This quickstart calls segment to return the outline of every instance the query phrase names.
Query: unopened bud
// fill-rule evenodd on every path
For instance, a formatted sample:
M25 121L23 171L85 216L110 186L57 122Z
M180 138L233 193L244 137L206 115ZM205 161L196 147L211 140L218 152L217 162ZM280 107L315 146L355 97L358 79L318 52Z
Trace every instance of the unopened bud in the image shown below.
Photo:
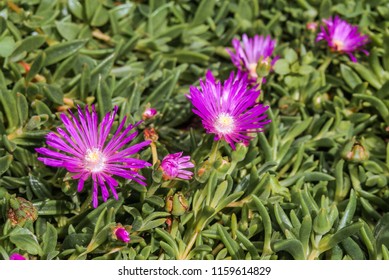
M354 138L346 144L344 148L342 153L342 157L346 160L353 162L359 163L364 161L368 159L369 158L369 154L367 150L363 144L363 140L359 141L355 140L355 138Z
M142 119L144 120L153 118L157 113L157 110L154 108L146 108L142 115Z
M26 258L22 255L15 253L14 253L9 256L9 260L26 260Z
M130 240L130 236L127 230L120 224L119 224L114 228L113 233L114 236L113 236L115 240L119 240L123 242L128 243Z
M231 165L231 163L227 160L226 160L223 158L222 158L220 163L221 164L216 167L217 171L223 174L225 174L229 169Z
M299 106L298 102L291 97L289 96L284 96L280 98L278 105L280 110L282 114L287 115L295 115L298 111L299 110Z
M313 104L313 108L316 112L321 113L323 111L323 107L324 103L330 99L328 94L327 93L319 94L321 93L314 95L312 102Z
M38 216L38 212L31 202L23 198L19 197L15 198L11 198L9 202L10 203L10 207L8 210L8 217L11 222L12 226L17 226L15 225L23 226L28 220L32 221L32 222L36 220Z
M308 22L306 25L307 30L314 32L317 30L318 24L315 22Z
M168 219L167 217L165 222L169 229L170 228L171 228L173 222L172 217L168 217Z
M155 143L156 142L157 142L159 137L157 133L154 128L146 128L144 131L144 136L145 140L150 140Z
M31 64L29 64L24 61L21 61L17 63L22 66L26 74L30 71L31 67Z
M182 193L178 192L177 194L171 195L167 197L165 206L165 210L169 212L175 216L180 216L187 212L189 208L189 204L188 202Z
M264 59L261 57L257 65L256 70L257 77L266 77L270 72L272 68L271 60L270 57Z

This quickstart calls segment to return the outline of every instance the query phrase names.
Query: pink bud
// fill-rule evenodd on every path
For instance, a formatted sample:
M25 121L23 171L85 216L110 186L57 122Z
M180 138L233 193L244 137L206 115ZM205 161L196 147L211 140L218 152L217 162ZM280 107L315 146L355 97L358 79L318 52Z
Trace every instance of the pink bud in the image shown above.
M149 119L153 117L157 114L157 110L154 108L148 108L143 112L142 117L144 120Z
M114 233L117 239L123 242L128 243L130 241L130 237L129 234L124 227L120 226L118 226L114 231Z
M309 22L306 24L306 28L311 31L316 31L316 30L318 26L319 25L315 22Z
M182 156L183 152L178 152L180 153L171 154L167 155L162 161L160 167L163 173L163 178L166 180L171 180L177 178L179 178L185 180L189 180L192 178L193 172L184 169L189 168L193 168L194 164L190 161L190 156Z
M22 255L15 253L14 253L10 255L9 260L26 260L26 258Z

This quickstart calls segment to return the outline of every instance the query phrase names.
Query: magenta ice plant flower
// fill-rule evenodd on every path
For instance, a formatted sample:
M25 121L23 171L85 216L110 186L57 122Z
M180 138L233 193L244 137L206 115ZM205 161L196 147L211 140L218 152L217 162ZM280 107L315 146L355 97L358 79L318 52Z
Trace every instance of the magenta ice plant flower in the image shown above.
M163 178L166 180L171 180L177 178L183 179L185 180L189 180L193 177L193 172L184 169L189 168L193 168L194 164L190 161L190 156L182 156L183 152L177 152L179 153L170 154L166 156L165 156L160 165L160 169L162 170L163 174Z
M233 71L225 82L216 82L214 77L209 70L206 75L205 81L200 80L200 89L191 85L190 93L187 97L193 104L193 112L201 118L204 127L208 133L215 134L215 140L224 139L235 151L235 143L246 143L253 137L249 134L263 131L263 127L272 121L267 119L266 111L269 107L255 102L259 96L260 91L254 88L250 88L247 74L238 73L235 78Z
M237 39L233 39L232 44L235 50L235 53L229 49L226 50L230 55L233 63L239 70L248 72L250 80L256 81L258 77L257 70L258 65L264 65L270 69L272 65L276 62L277 58L272 60L271 57L273 55L274 49L276 45L276 40L272 40L271 36L262 36L256 35L252 38L250 38L244 33L242 37L242 42Z
M325 26L321 26L321 32L318 33L316 41L326 40L330 49L336 52L349 54L348 55L353 62L357 62L357 60L353 53L359 51L360 51L367 55L369 54L367 50L364 49L364 47L369 41L369 37L366 35L362 35L358 30L358 26L354 26L343 20L337 16L323 20Z
M130 236L128 232L124 227L119 224L114 230L114 232L116 239L121 241L127 243L130 241Z
M78 105L78 118L69 110L71 117L70 119L66 114L61 114L60 117L64 125L65 129L57 127L57 133L51 132L46 136L46 143L51 148L39 148L35 150L42 155L37 159L49 166L66 168L71 174L73 179L78 179L78 186L77 191L80 192L84 189L84 183L91 177L93 182L92 197L93 207L98 207L98 200L99 188L104 202L109 198L109 188L114 198L118 200L118 195L116 189L118 182L113 176L117 176L136 181L140 184L145 185L145 178L139 174L136 170L149 166L151 166L151 164L141 159L136 158L138 152L150 143L150 141L144 141L131 146L129 143L137 136L137 132L131 132L139 123L129 126L123 130L126 122L126 116L120 123L115 133L111 136L109 136L118 108L117 106L103 118L102 122L98 123L98 116L93 105L91 111L86 107L84 113Z
M149 119L153 117L157 114L157 110L154 108L146 108L142 115L142 117L144 120Z
M9 256L9 260L26 260L26 258L24 256L17 253L14 253Z

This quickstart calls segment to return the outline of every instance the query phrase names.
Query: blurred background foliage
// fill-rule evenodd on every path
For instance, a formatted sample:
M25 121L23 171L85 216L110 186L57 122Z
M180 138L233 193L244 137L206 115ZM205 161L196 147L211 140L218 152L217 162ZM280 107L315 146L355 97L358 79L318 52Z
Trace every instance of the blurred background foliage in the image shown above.
M95 0L16 0L0 2L0 259L7 259L12 251L24 254L33 259L389 259L389 145L389 0L260 0L174 0L127 1ZM143 172L149 182L146 188L123 179L119 201L112 199L95 209L91 208L87 189L82 193L76 193L76 184L64 170L46 167L38 161L34 148L44 146L45 135L60 125L59 114L78 105L95 104L101 118L117 104L119 108L119 120L127 115L132 123L141 119L148 104L159 111L157 117L142 124L141 129L153 127L158 134L157 148L160 159L168 153L183 151L196 162L195 179L188 181L163 182L157 166ZM200 122L191 112L190 102L185 97L191 84L196 86L208 68L220 79L225 79L234 68L225 47L231 47L231 39L240 37L243 33L269 35L278 40L276 51L280 58L262 88L262 101L272 107L268 113L273 122L246 147L240 145L235 152L226 145L220 146L215 163L207 160L213 141L212 136L205 136ZM358 56L358 63L350 63L348 56L331 53L323 42L315 43L316 32L306 29L307 22L318 22L335 14L360 27L361 32L370 36L369 56ZM119 222L130 230L131 241L128 245L112 238L112 228ZM150 148L140 155L151 162Z

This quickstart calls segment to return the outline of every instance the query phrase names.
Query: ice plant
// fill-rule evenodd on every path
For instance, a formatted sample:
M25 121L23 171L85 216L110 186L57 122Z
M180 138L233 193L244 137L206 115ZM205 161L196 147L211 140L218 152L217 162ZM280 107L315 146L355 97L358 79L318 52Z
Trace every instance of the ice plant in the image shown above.
M14 253L9 256L9 260L26 260L26 258L22 255L15 253Z
M208 70L205 81L200 80L200 89L191 85L189 98L193 105L193 112L201 118L204 127L208 133L215 134L215 140L224 139L235 151L235 143L246 142L252 138L251 133L263 131L263 126L270 122L265 113L268 107L255 102L261 91L249 87L247 74L240 75L235 78L233 71L227 80L222 85L222 82L216 82L211 72Z
M369 42L369 37L366 35L362 35L358 30L358 26L354 26L343 20L337 16L336 17L323 20L325 27L321 25L321 32L318 33L316 41L326 40L330 49L336 52L349 54L348 55L353 62L356 62L357 60L353 53L359 51L361 51L367 55L369 54L367 50L362 48Z
M162 170L163 174L163 178L166 180L171 180L177 178L188 180L192 178L193 172L184 169L189 168L193 168L194 164L190 161L190 156L182 156L183 152L177 152L179 153L170 154L164 157L164 158L161 163L160 168Z
M126 116L121 122L112 137L109 136L118 108L116 107L104 117L101 123L98 123L98 117L94 107L90 111L87 106L84 113L78 105L78 118L69 110L71 117L70 119L66 114L61 114L60 117L64 125L65 130L59 127L57 129L58 134L51 132L46 136L46 144L53 149L45 148L39 148L35 150L45 157L38 157L38 159L48 166L57 167L65 167L72 175L72 179L78 179L78 193L83 190L85 181L92 177L93 184L92 195L93 207L98 207L98 196L100 187L102 197L105 202L109 196L108 186L114 198L118 200L118 195L116 189L118 182L112 176L117 176L136 181L140 184L145 185L144 178L136 170L152 165L144 160L135 158L137 153L144 147L149 145L150 141L144 141L129 147L129 143L137 136L137 132L131 132L139 123L129 126L123 130L126 120Z
M237 39L233 39L232 44L235 50L235 53L229 49L226 50L230 55L233 63L238 69L243 71L247 71L250 79L256 81L258 77L257 70L258 67L263 66L266 68L270 69L277 59L271 59L276 44L276 40L272 40L270 36L262 36L256 35L252 38L250 38L245 34L243 34L242 39L242 43Z
M143 120L150 119L153 117L157 114L157 110L154 108L146 108L142 115L142 118Z
M130 237L128 232L123 226L119 224L114 230L114 232L116 239L121 241L127 243L130 241Z

